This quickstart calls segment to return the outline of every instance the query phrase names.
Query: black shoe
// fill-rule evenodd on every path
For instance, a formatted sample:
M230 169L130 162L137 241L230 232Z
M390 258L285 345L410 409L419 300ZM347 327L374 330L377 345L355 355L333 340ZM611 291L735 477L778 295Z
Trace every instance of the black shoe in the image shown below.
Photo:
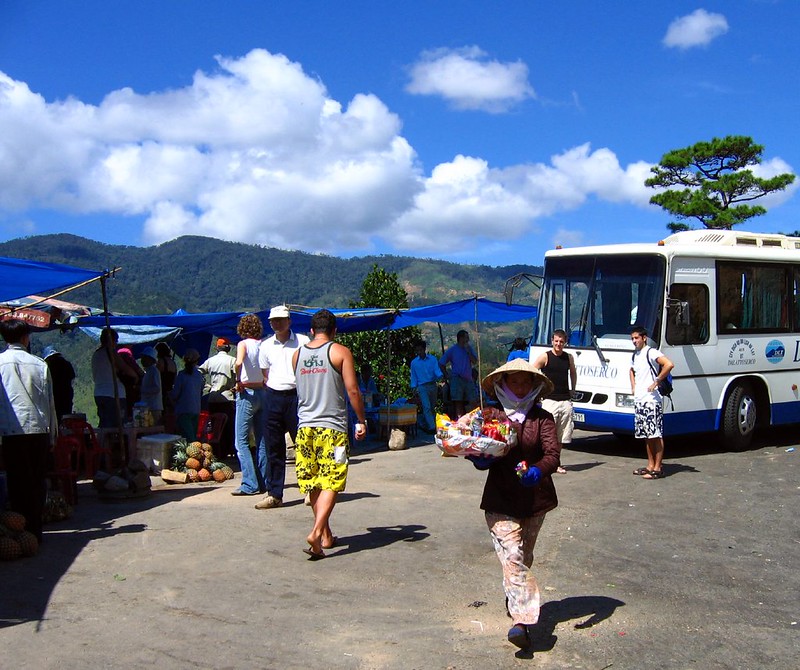
M509 642L521 649L528 649L530 646L530 637L528 629L525 624L516 624L510 628L508 632L507 638Z

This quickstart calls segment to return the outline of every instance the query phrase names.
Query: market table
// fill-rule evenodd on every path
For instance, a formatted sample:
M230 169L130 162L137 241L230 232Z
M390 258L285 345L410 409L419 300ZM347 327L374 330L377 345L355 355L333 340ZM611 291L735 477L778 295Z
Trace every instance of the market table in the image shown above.
M146 435L161 434L165 433L165 429L163 425L153 426L146 426L124 425L120 434L119 428L98 428L96 432L101 446L105 446L108 439L120 445L121 452L119 452L121 463L126 464L136 456L136 446L138 438ZM117 454L112 447L112 453Z

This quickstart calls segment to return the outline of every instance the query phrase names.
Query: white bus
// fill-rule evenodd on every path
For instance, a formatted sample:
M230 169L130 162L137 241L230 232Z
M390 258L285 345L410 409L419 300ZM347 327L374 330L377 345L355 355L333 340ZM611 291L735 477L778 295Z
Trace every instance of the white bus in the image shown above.
M576 428L624 435L633 435L633 412L629 376L633 347L629 337L633 324L647 328L650 342L674 362L672 402L664 401L665 436L719 431L727 448L746 449L757 427L800 422L800 237L715 230L697 230L674 234L655 244L625 244L553 250L545 254L544 277L530 360L549 348L555 328L568 332L568 351L574 355L578 373L578 396L574 403Z

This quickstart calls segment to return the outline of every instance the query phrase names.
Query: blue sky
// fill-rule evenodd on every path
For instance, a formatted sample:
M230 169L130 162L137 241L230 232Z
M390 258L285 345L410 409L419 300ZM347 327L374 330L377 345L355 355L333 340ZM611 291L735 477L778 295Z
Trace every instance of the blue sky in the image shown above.
M343 256L388 253L493 265L541 264L545 251L556 246L656 240L667 234L668 215L648 201L653 192L642 183L664 152L718 136L742 134L765 146L761 175L800 170L799 3L794 0L737 0L698 2L454 2L141 1L137 2L2 0L0 18L0 240L62 231L113 244L152 245L188 234ZM746 230L791 232L800 228L797 183L786 192L763 201L770 213L745 225Z

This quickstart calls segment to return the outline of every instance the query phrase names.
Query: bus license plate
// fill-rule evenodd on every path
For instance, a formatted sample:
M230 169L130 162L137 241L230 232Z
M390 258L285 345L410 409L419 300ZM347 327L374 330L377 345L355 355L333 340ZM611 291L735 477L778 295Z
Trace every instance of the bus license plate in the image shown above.
M573 421L581 423L585 422L585 417L583 413L577 412L573 412Z

